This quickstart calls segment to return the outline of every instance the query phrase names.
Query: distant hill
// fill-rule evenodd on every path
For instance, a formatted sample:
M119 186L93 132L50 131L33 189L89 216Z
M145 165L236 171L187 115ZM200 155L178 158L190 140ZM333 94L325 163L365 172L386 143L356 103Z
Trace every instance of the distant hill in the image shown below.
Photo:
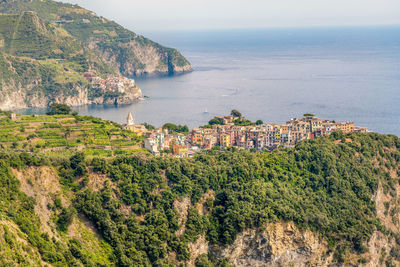
M123 77L111 67L93 51L85 46L78 40L64 29L39 18L35 12L27 11L17 15L11 14L0 14L0 106L3 109L33 107L45 107L51 102L62 102L73 106L92 103L131 103L142 95L140 89L133 82ZM90 73L90 77L84 77L84 73ZM118 83L124 84L118 87ZM108 80L112 79L113 83Z
M88 47L94 50L101 58L109 63L113 69L126 76L137 76L149 74L171 74L188 71L192 69L190 63L175 49L165 47L146 38L136 34L126 29L114 22L98 16L92 12L75 5L67 4L49 0L4 0L0 1L0 12L7 13L17 14L24 11L35 11L41 19L60 26L73 36L84 43Z
M52 102L61 102L73 106L95 103L102 104L129 104L142 97L142 92L132 79L126 77L146 75L165 74L172 74L191 70L191 65L177 50L164 47L150 40L129 31L112 21L99 17L95 14L78 6L53 1L33 0L0 0L0 109L11 109L33 107L45 107Z

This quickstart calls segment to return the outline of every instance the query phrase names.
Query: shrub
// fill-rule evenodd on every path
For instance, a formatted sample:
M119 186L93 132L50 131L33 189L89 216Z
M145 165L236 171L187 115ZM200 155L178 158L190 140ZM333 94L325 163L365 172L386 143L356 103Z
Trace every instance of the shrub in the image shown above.
M50 115L65 115L70 114L70 113L72 109L67 105L66 104L52 103L50 106L50 110L45 114Z

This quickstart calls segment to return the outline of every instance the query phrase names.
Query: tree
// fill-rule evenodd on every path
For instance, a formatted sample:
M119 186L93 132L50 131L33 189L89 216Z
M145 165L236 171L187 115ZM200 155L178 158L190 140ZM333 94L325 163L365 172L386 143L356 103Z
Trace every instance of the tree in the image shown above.
M57 221L57 226L58 230L62 231L66 231L68 227L72 222L73 218L76 213L75 207L71 206L67 208L63 208L61 212Z
M214 266L210 260L209 259L207 255L208 254L201 254L196 258L195 262L195 266L198 267L210 267Z
M70 114L72 110L71 109L68 105L65 104L53 103L50 106L50 110L45 114L50 115L65 115Z
M209 121L209 125L221 125L222 124L221 120L217 118L213 118L213 119Z
M263 121L261 120L257 120L256 123L256 125L262 125L263 123Z
M232 116L241 118L242 116L241 112L240 112L237 110L232 110L231 113Z
M315 115L311 113L306 113L302 115L305 117L315 117Z
M142 124L144 125L146 129L150 131L155 129L156 128L152 125L147 123Z
M170 132L182 133L186 133L189 132L189 129L187 125L176 125L172 123L167 123L163 125L163 129L167 129Z
M70 166L71 168L74 172L74 174L76 177L84 175L87 173L86 165L85 161L85 157L83 153L81 151L70 157Z

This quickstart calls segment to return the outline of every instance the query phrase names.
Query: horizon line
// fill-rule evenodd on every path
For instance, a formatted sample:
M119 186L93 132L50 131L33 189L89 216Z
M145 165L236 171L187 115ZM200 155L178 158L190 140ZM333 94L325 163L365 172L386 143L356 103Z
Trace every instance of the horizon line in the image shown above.
M305 29L303 30L312 29L335 29L368 28L384 28L399 27L400 29L400 24L366 24L364 25L326 25L318 26L320 25L300 26L264 26L256 27L258 26L252 27L254 26L248 27L241 27L223 28L225 27L217 28L197 28L189 29L181 28L159 29L148 29L142 31L149 32L155 32L159 33L164 32L186 32L191 31L196 32L209 31L207 32L216 31L227 31L250 30L269 30L300 29L298 30ZM127 26L126 28L130 30ZM133 30L131 31L138 32Z

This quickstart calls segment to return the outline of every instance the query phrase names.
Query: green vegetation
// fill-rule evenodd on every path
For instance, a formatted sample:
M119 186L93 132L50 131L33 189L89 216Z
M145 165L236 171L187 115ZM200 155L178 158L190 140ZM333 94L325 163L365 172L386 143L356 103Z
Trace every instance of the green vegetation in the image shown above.
M223 123L221 119L220 118L216 118L216 117L212 119L209 121L209 124L210 126L215 125L222 125Z
M66 97L78 95L80 90L89 89L89 93L93 89L88 80L83 77L83 73L90 70L102 77L116 73L93 52L86 48L75 38L63 29L39 19L34 12L26 12L18 15L0 15L0 40L4 45L0 53L0 90L4 91L3 98L9 92L14 91L18 89L26 93L25 104L30 105L31 98L49 102L60 96Z
M240 112L237 110L232 110L231 113L232 116L236 117L241 118L242 116L241 112Z
M108 255L94 255L86 248L81 244L85 240L77 241L79 240L65 238L57 240L49 236L49 233L42 232L40 218L34 211L35 202L34 198L29 197L19 190L19 181L12 175L11 168L19 168L22 170L30 166L51 165L52 162L43 158L39 159L31 156L25 153L19 154L7 154L3 151L0 156L0 242L1 246L0 259L1 266L12 266L16 265L29 266L37 266L42 265L42 260L55 266L63 266L80 265L95 266L99 264L111 265ZM57 227L58 231L66 231L66 227L70 224L75 214L75 209L71 206L67 208L61 207L60 201L55 201L59 206L54 209L61 208L62 210L57 219ZM90 242L95 242L94 237L89 234ZM86 230L82 229L82 236L87 235ZM105 249L97 251L102 253L106 253ZM67 246L64 242L68 242Z
M231 114L234 118L236 118L233 122L235 125L240 126L244 126L259 125L263 124L263 121L262 120L258 120L255 122L253 122L244 118L241 113L237 110L233 110L232 109ZM208 124L208 125L201 126L201 128L211 128L211 126L216 125L223 125L224 123L224 119L219 117L215 117L209 121Z
M88 116L81 116L76 114L68 115L34 115L22 116L13 122L8 116L9 112L0 112L0 147L5 150L9 149L34 153L65 154L70 154L81 149L87 155L108 157L125 154L130 155L142 150L143 138L115 123ZM50 112L58 114L69 112L69 107L63 105L55 104Z
M0 112L0 134L2 150L0 154L0 243L6 254L0 262L34 264L42 260L56 266L79 265L161 266L182 264L191 257L190 244L202 236L210 243L218 247L233 243L239 233L249 228L262 228L267 222L292 221L301 229L308 229L317 233L328 242L330 252L334 253L334 261L354 264L368 262L366 244L376 230L394 241L390 250L381 253L381 261L391 265L400 259L400 234L378 218L374 197L379 189L387 196L382 204L386 215L396 227L400 226L397 192L400 181L400 139L394 136L371 133L354 133L345 135L337 131L330 136L301 142L295 148L263 153L232 149L198 153L192 158L157 157L126 148L131 144L141 144L141 139L114 123L86 116L61 115L23 116L14 121L8 119L9 112ZM48 206L55 233L62 239L51 238L40 226L42 218L35 213L36 201L22 193L20 185L14 175L17 169L23 176L29 170L44 167L55 170L62 194L53 196ZM88 229L82 226L79 231L90 237L78 238L72 237L70 228L76 229L82 217L95 228L101 239L96 244L107 256L97 256L87 248L95 238L87 233ZM210 253L197 256L195 266L226 266L226 261ZM21 248L25 246L29 253L19 255L10 253L13 245ZM184 218L176 207L189 202ZM17 235L28 241L25 245L18 241ZM38 180L29 179L25 182L33 186ZM104 144L113 146L112 150L104 150ZM52 152L51 144L58 144Z
M174 73L176 68L188 66L190 67L190 63L175 49L164 47L142 36L137 35L114 22L98 16L92 12L84 9L78 6L49 0L44 1L38 0L26 1L20 0L14 1L4 1L0 2L0 12L10 14L19 14L24 11L34 11L43 20L54 25L63 30L64 34L71 35L86 45L91 44L95 45L95 50L97 55L107 61L110 59L102 55L107 49L107 54L112 53L112 57L117 58L115 71L119 71L124 75L131 76L135 74L141 74L146 66L143 62L143 58L133 52L133 47L151 47L155 49L160 57L156 71Z
M176 125L172 123L165 123L162 128L167 130L172 133L182 133L187 134L189 131L189 129L187 125Z
M142 124L144 125L146 129L150 131L155 129L155 126L152 125L147 123Z
M106 78L111 76L116 77L122 75L128 76L163 73L172 74L176 72L187 71L191 69L190 63L175 49L164 47L141 36L135 34L115 23L98 16L93 13L78 6L49 0L44 1L38 0L27 1L23 0L0 1L0 105L6 108L32 106L43 106L56 101L65 101L68 97L83 98L87 97L89 101L103 96L105 101L109 103L123 94L112 90L105 90L84 77L83 73L90 72L95 76ZM15 98L15 92L20 92L21 99L17 99L18 106L12 106L8 98ZM144 62L148 62L149 58L158 61L149 69Z
M140 157L132 158L119 158L105 165L101 171L107 173L120 187L120 196L115 199L109 198L110 192L106 190L97 193L90 190L83 190L78 196L77 209L96 222L104 232L107 240L117 248L124 248L117 253L121 265L130 264L166 263L165 258L169 251L175 252L181 260L188 259L188 242L195 240L202 234L206 234L208 240L215 244L231 244L238 233L249 227L259 227L270 221L294 221L298 226L316 231L327 238L332 249L336 250L337 261L344 261L347 248L361 253L365 252L365 244L375 229L386 231L376 217L375 205L371 198L378 186L378 181L389 185L395 182L383 169L374 167L373 160L383 147L400 149L400 140L394 136L366 135L353 134L345 137L352 138L352 142L338 144L333 141L344 138L340 133L331 137L304 142L294 149L260 154L241 151L224 152L216 151L198 155L192 159L147 158L144 162ZM198 203L204 193L211 191L215 192L216 199L210 203L208 216L201 215L194 209L189 210L184 234L180 236L175 235L178 228L176 212L173 208L174 201L186 196L190 197L192 204ZM119 206L119 198L127 205L131 206L133 214L146 217L142 223L133 216L124 219L117 209L101 208ZM384 153L380 155L394 164L399 158L399 151L395 153ZM121 234L112 229L120 229L122 225L129 225ZM135 239L125 239L124 237L135 235ZM159 174L164 172L168 182ZM126 254L134 250L135 254Z
M243 118L239 118L239 119L234 120L234 124L238 126L246 126L255 125L258 123L255 123L249 120Z
M71 109L68 105L56 103L52 103L50 106L50 111L45 114L50 115L66 115L70 114L72 110Z
M327 239L337 261L345 261L349 250L362 254L367 250L365 245L375 230L391 235L400 240L400 236L384 227L376 215L375 204L371 197L377 191L379 182L389 194L400 180L389 175L392 170L399 171L400 151L400 141L397 137L374 134L348 134L335 133L331 136L302 142L294 149L278 151L271 153L252 153L245 151L213 151L199 154L192 158L178 159L138 155L134 156L123 156L110 160L98 156L89 162L81 152L51 163L59 170L60 180L74 195L74 207L60 208L57 225L59 231L65 231L76 213L84 214L97 228L106 241L113 249L113 258L118 266L175 264L167 255L175 252L178 261L187 261L190 255L188 244L204 234L211 244L223 245L233 243L237 234L248 228L261 227L267 222L292 221L301 228L305 228L317 232ZM193 205L203 204L208 213L202 215L194 208L189 209L183 234L178 236L177 232L181 227L175 205L176 201L182 201L187 196ZM31 157L25 153L13 157L3 156L4 173L9 166L33 166L50 164L43 158ZM105 182L103 190L95 191L86 185L85 178L89 170L108 176L110 181ZM50 263L63 259L65 251L56 249L57 244L39 239L49 248L40 251L43 258ZM211 266L218 263L203 255L196 260L197 266ZM399 256L397 246L390 254L393 259ZM215 198L202 199L207 192L213 192ZM70 250L78 249L79 245L71 241ZM25 233L29 236L38 231L26 229ZM24 230L23 224L17 216L16 223ZM10 182L2 182L2 188L9 188ZM33 213L32 206L24 212ZM17 212L18 216L33 216ZM386 164L375 166L376 161ZM12 192L19 191L16 184ZM360 262L366 261L360 256ZM9 194L8 189L2 194ZM6 175L6 179L14 179Z

